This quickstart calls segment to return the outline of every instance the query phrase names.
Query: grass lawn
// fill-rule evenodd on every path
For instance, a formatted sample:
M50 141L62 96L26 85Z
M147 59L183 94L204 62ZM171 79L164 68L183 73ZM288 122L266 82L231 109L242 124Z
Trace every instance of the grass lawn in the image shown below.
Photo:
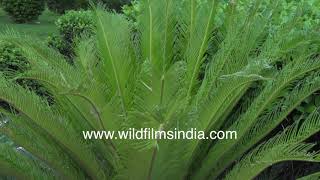
M0 9L0 32L6 31L8 28L20 33L33 36L36 36L42 39L46 39L48 35L56 32L57 30L54 24L54 22L57 18L58 16L57 15L53 13L48 11L48 10L44 11L37 21L31 23L23 24L17 24L13 22L10 18L4 11Z

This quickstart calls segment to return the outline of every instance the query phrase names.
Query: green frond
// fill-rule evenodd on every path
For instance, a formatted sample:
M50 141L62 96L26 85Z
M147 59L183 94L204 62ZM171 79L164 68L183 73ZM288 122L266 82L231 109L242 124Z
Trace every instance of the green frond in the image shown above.
M234 179L238 176L242 177L246 179L251 179L258 175L260 172L269 166L282 161L287 161L291 160L300 161L304 161L319 162L319 156L318 152L312 152L311 149L314 145L312 144L306 144L302 142L312 135L320 130L320 116L318 111L315 111L306 118L301 125L298 121L293 125L285 129L282 133L277 135L273 138L269 140L261 145L257 147L245 156L231 171L227 176L226 179Z
M58 116L56 112L55 112L36 95L22 88L12 84L1 78L0 89L0 98L11 105L21 113L28 117L33 123L42 129L52 138L60 144L60 146L69 152L72 157L85 169L87 170L89 175L93 177L100 176L106 176L103 172L99 171L99 163L90 150L80 141L81 138L79 133L79 138L75 136L71 136L68 134L77 134L72 132L73 128L68 128L67 123L67 119ZM32 102L31 104L28 102Z
M256 149L252 152L251 152L243 159L238 162L237 166L229 172L225 179L234 179L240 177L246 179L252 179L256 177L261 171L270 166L279 162L291 160L300 161L318 162L319 160L316 159L316 153L307 153L313 146L313 144L304 144L302 143L297 145L296 144L292 145L275 145L274 144L272 148L258 147L262 149Z
M11 115L7 112L5 117L9 119L5 124L0 130L2 132L5 134L18 145L34 155L38 159L43 161L55 170L53 171L62 172L62 174L56 174L64 178L71 179L84 178L84 174L79 170L72 159L64 154L64 151L56 143L52 143L51 139L44 132L40 133L39 130L35 131L36 127L31 127L35 125L33 125L25 119L29 119L20 115Z
M310 58L304 54L299 57L297 57L297 61L302 63L292 63L286 66L277 76L273 81L269 82L259 96L255 100L246 113L242 116L240 118L238 122L229 128L231 130L235 130L239 132L238 140L230 141L219 141L211 151L208 156L203 165L203 170L208 172L210 168L209 164L220 161L217 159L224 158L224 165L221 166L221 170L231 163L225 159L234 159L234 157L241 154L238 148L237 151L239 153L233 153L232 149L237 147L236 145L243 140L245 134L251 131L251 128L257 120L258 117L271 105L272 105L275 100L280 97L285 89L291 86L291 83L298 79L315 70L319 69L319 61ZM229 149L226 151L225 149Z
M5 176L9 176L22 179L50 179L59 178L49 169L46 170L46 167L44 167L38 164L40 162L36 162L33 158L27 156L25 151L20 147L14 147L8 144L5 144L1 143L0 146L1 151L0 152L0 166L1 170L0 174Z
M210 1L209 6L205 3L203 6L199 5L198 13L195 17L195 19L192 19L188 25L190 28L190 36L184 57L186 58L187 66L186 84L187 86L187 98L194 94L193 92L196 84L198 84L197 80L199 71L201 65L204 60L204 56L209 44L210 36L214 28L215 22L215 18L220 1L216 0L212 0L214 1ZM194 5L192 5L195 2L191 1L191 4L192 10ZM193 16L191 13L190 17L193 18ZM193 10L190 12L194 14Z
M134 74L134 62L129 49L131 42L130 33L131 31L129 22L122 16L111 13L106 13L101 9L97 9L96 11L97 37L99 52L101 55L103 61L103 65L107 74L107 80L106 80L113 95L119 97L123 114L126 118L128 112L127 108L130 98L130 89L125 88Z

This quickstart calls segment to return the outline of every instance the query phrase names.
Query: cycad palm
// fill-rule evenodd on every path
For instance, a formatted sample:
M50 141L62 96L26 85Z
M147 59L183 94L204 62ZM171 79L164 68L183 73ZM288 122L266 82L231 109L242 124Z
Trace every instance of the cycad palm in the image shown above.
M1 174L20 178L39 179L47 178L68 179L202 179L223 177L229 179L249 179L258 175L262 170L278 162L293 160L316 162L320 160L317 153L310 151L314 145L303 141L320 130L319 115L317 111L307 115L303 114L301 119L272 137L271 132L307 97L320 89L320 79L319 75L320 61L307 34L295 34L290 23L278 28L276 33L270 33L268 21L278 15L272 7L260 8L260 0L253 4L249 12L239 11L235 3L231 3L226 6L218 1L199 2L194 0L181 1L169 0L144 0L144 13L139 17L140 27L133 31L129 22L120 15L106 12L99 8L95 10L97 30L95 38L81 41L78 46L74 65L68 64L64 58L42 44L31 39L13 34L3 34L0 39L14 44L23 50L32 66L31 70L14 78L33 79L43 83L53 96L55 103L51 106L32 92L16 85L6 78L0 77L0 99L9 103L16 113L3 112L6 121L2 123L1 130L21 148L15 148L7 144L1 144L0 159ZM125 130L129 128L148 128L166 130L176 129L183 130L194 128L208 132L212 130L236 130L239 137L235 140L208 141L200 140L100 140L85 141L82 136L82 130ZM280 69L273 68L278 62L284 67ZM206 63L205 73L200 68ZM220 9L225 9L222 17ZM292 38L285 36L291 32Z

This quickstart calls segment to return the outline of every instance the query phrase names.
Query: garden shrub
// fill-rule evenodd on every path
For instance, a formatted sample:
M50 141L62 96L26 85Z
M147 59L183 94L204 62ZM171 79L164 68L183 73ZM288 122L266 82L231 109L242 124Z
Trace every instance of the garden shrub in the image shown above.
M72 47L74 46L75 40L79 37L84 34L90 36L94 33L94 25L92 13L91 11L75 11L73 10L68 12L64 15L59 18L56 22L57 28L58 26L59 35L51 36L48 38L48 42L49 46L54 48L67 57L71 57L73 56L73 52Z
M24 56L22 54L20 50L13 45L12 44L4 43L0 43L0 68L2 73L4 73L4 75L9 75L11 71L12 72L20 72L20 73L28 69L28 63Z
M56 50L67 57L71 57L71 55L73 55L72 45L71 45L62 39L60 35L50 35L47 40L48 46Z
M133 1L129 4L127 4L122 7L122 11L125 16L127 16L127 17L130 21L134 23L135 26L138 26L138 22L137 21L138 17L141 13L141 2L136 0Z
M45 1L43 0L2 0L2 4L1 2L3 8L14 21L18 23L22 23L29 22L35 20L41 15L45 8Z
M81 35L82 34L86 33L87 34L92 34L94 29L94 24L92 14L92 12L88 11L74 11L72 10L67 13L59 18L56 22L59 32L63 39L70 43L72 43L76 37Z

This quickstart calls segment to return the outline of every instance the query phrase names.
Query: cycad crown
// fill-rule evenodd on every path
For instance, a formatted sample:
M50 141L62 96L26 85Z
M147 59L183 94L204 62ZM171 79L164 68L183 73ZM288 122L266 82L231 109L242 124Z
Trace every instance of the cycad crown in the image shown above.
M292 26L296 19L276 27L270 25L272 20L279 15L276 3L263 4L258 0L245 10L239 8L236 1L226 4L217 0L200 1L194 0L142 0L143 11L139 18L139 26L135 30L128 20L121 15L107 12L101 7L94 10L97 28L95 37L82 39L76 49L75 63L71 65L58 53L33 39L12 33L7 33L0 36L1 41L9 42L22 49L32 67L29 71L19 75L13 79L32 79L41 82L53 96L55 104L51 105L34 93L16 85L8 78L0 77L0 99L8 103L16 111L10 112L3 110L4 121L0 124L1 131L13 141L14 145L0 144L0 174L28 179L176 179L252 179L268 167L279 162L292 160L316 162L320 161L318 153L311 151L315 144L304 142L308 138L320 130L320 119L318 110L308 114L302 114L300 119L295 121L283 130L274 131L304 99L320 89L320 79L319 74L320 62L318 52L311 45L315 43L308 34L293 30ZM229 140L136 140L83 140L82 131L101 130L126 130L130 128L152 128L166 131L177 129L186 131L194 128L208 132L214 130L237 131L237 139ZM277 64L281 64L282 68L275 68Z

